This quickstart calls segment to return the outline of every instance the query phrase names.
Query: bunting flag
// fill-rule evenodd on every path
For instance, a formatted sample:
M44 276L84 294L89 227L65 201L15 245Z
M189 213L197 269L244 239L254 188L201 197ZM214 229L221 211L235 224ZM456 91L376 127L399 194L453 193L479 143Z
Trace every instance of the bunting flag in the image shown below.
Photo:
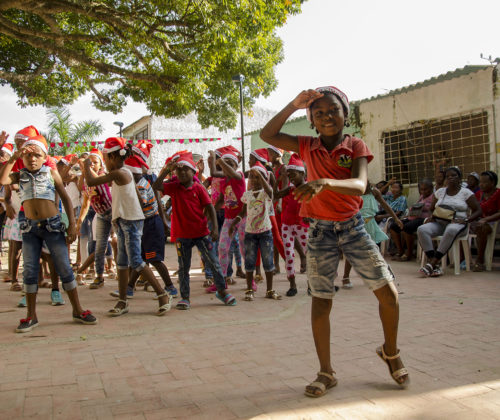
M192 143L209 142L213 142L221 140L221 138L195 138L183 139L185 138L177 139L172 138L170 139L155 139L147 140L153 143L160 144L176 142L181 144ZM103 145L106 141L99 141L85 142L75 141L71 143L57 142L51 142L49 147L56 147L56 145L60 147L70 147L73 145L94 146L95 147L98 145ZM232 140L241 141L241 137L233 137ZM128 143L134 144L134 140L128 140Z

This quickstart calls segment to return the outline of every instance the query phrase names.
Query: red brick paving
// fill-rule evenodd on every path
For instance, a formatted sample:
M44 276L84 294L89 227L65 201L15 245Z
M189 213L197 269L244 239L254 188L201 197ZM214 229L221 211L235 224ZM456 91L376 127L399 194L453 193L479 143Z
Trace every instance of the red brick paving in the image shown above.
M478 273L448 274L441 278L419 278L416 263L392 263L400 293L401 316L399 340L403 359L410 372L412 383L408 390L399 390L373 350L383 342L375 298L356 275L352 277L356 288L350 291L341 290L335 298L332 325L333 358L339 384L321 399L303 397L304 386L314 379L318 368L309 323L310 298L305 294L305 276L298 275L299 295L276 302L264 299L261 286L254 302L243 302L243 279L230 289L239 300L237 307L224 307L214 296L203 293L201 274L192 275L192 310L186 311L172 310L163 318L153 316L157 306L150 293L139 291L130 303L130 314L112 319L105 314L116 302L108 293L116 288L116 281L110 281L100 290L79 289L84 308L91 308L100 321L96 327L72 323L70 306L54 307L50 305L50 289L41 289L37 308L40 326L31 333L17 335L13 331L26 309L15 308L21 294L8 291L8 284L0 287L0 420L34 417L38 419L263 419L444 419L500 419L500 272ZM173 272L177 265L173 246L167 248L167 260ZM276 277L276 287L282 295L287 289L286 275ZM199 265L196 254L192 265Z

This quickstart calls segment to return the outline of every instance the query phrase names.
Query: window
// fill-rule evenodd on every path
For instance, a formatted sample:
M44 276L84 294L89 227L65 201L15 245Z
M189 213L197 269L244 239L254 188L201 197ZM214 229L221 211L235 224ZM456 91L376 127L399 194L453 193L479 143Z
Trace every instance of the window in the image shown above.
M412 122L406 128L383 132L381 138L384 146L386 177L387 179L393 176L405 184L414 184L425 177L433 179L435 170L434 162L444 162L443 167L458 166L464 175L473 171L480 172L489 169L490 150L488 128L488 113L483 110L460 115L445 119Z
M137 132L134 136L134 140L138 141L139 140L143 140L148 139L148 126L145 126L141 131Z

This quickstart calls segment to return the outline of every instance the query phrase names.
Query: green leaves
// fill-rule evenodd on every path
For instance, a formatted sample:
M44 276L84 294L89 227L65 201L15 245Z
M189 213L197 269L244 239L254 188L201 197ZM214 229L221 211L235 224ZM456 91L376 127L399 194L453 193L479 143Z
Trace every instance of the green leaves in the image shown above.
M0 83L11 85L18 94L20 105L43 104L50 106L68 104L90 90L93 94L93 103L99 109L119 112L129 98L145 103L153 114L176 117L195 111L202 125L214 125L224 129L235 126L239 103L239 92L231 77L235 74L245 74L245 106L250 107L259 95L267 96L277 85L273 69L282 59L282 43L275 33L275 28L284 24L288 15L300 12L301 0L156 0L152 1L130 0L95 0L91 2L30 0L26 2L12 0L0 3ZM7 8L15 3L17 8Z

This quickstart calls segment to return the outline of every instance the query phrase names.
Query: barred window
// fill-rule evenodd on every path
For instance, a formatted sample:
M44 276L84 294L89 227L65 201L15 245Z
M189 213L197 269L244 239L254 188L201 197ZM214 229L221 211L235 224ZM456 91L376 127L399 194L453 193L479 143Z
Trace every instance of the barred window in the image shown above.
M458 166L464 175L473 171L480 173L489 169L490 148L489 143L488 120L488 113L484 110L459 115L450 118L411 122L406 128L382 132L381 139L384 145L385 159L385 171L387 179L393 176L405 184L414 184L425 177L433 179L435 170L434 162L442 162L443 167Z

